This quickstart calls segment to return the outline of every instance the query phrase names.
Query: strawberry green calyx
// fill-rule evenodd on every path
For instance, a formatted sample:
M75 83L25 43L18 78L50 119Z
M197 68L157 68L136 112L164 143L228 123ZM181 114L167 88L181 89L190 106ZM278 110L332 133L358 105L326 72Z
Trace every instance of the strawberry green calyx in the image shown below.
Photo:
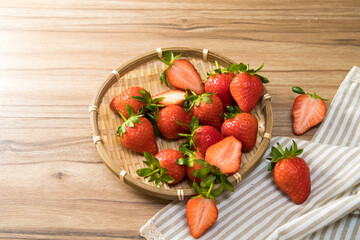
M195 132L201 127L201 126L197 117L193 116L191 120L189 125L184 124L177 121L176 122L181 125L188 126L190 129L190 134L186 134L180 133L177 135L188 138L189 142L189 148L194 147L195 149L196 145L194 139ZM182 152L180 149L179 147L179 151ZM183 153L185 154L184 151Z
M305 94L310 96L315 99L320 99L324 101L328 101L328 99L325 99L317 95L316 92L312 93L313 94L307 93L305 93L305 92L302 88L295 86L293 88L292 86L292 91L295 93L301 94Z
M130 127L134 127L134 123L136 123L140 124L141 122L140 117L142 117L141 111L139 112L134 115L134 114L133 110L129 104L127 104L126 107L127 112L129 116L129 117L127 120L119 110L118 112L119 114L124 121L124 123L118 128L117 133L118 137L119 135L122 136L126 131L126 126Z
M162 53L163 57L164 58L159 58L158 56L158 60L159 60L164 63L168 65L169 66L165 69L160 77L161 82L164 83L169 87L168 80L167 82L166 76L166 72L173 64L175 60L180 58L181 56L181 54L174 56L174 54L170 51L166 51Z
M207 78L214 75L218 74L222 74L222 73L226 74L230 72L226 69L221 69L217 61L215 61L216 69L215 68L214 72L210 73L207 74Z
M257 76L261 81L263 83L269 83L269 80L265 77L262 76L256 73L258 72L263 68L264 64L264 63L257 69L256 70L252 69L250 69L249 64L239 63L241 64L234 64L230 66L229 66L227 70L235 73L236 72L238 71L244 73L248 73L248 74Z
M272 147L271 151L272 155L272 158L266 158L271 161L270 162L268 166L268 171L272 171L274 168L277 162L283 159L294 157L300 155L303 151L303 149L298 149L297 143L293 140L293 146L289 149L287 148L286 147L284 151L282 147L279 143L277 143L278 149L273 146Z
M200 183L200 187L207 190L207 194L208 193L210 188L211 188L210 193L212 189L214 184L218 184L216 189L212 194L212 196L216 197L220 194L221 194L224 188L229 191L233 192L234 191L234 187L233 186L227 178L228 175L222 172L221 171L218 167L210 164L204 160L200 159L193 160L203 167L203 168L191 172L192 175L197 178L203 178L203 179Z
M233 118L242 113L244 112L237 106L227 106L228 112L229 113L224 113L223 116L227 119Z
M179 150L181 152L184 154L184 157L177 160L177 164L182 165L186 165L190 167L193 167L195 159L196 160L197 160L196 155L196 151L192 151L190 146L189 143L185 143L180 145Z
M156 136L159 136L159 131L156 125L157 120L157 116L160 111L160 107L165 107L165 105L157 104L164 99L164 97L160 97L158 98L152 99L150 92L149 92L145 90L141 90L139 91L142 96L132 96L133 99L146 103L146 105L140 110L139 111L147 113L143 116L145 117L152 123Z
M211 96L217 94L215 93L206 93L199 95L190 90L186 90L185 93L185 98L184 103L187 110L188 111L189 111L195 106L199 106L201 102L208 104L212 103L212 99Z
M174 178L167 174L167 169L160 166L159 160L153 155L149 153L145 152L144 151L144 156L147 160L142 162L149 167L136 170L137 175L141 176L139 177L149 178L148 182L154 182L156 186L160 185L161 188L165 183L170 183L174 182Z

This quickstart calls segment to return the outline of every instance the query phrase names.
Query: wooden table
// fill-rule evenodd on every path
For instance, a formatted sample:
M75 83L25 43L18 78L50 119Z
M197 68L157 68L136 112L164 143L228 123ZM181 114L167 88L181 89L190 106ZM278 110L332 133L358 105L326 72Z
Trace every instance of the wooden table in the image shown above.
M168 201L149 197L123 184L106 168L92 143L88 113L88 106L94 94L112 70L131 58L159 47L179 46L210 49L235 60L245 62L255 67L264 62L263 74L271 80L267 87L271 95L274 114L273 136L294 136L291 129L291 107L296 94L291 92L291 86L297 85L331 100L336 92L339 85L353 65L360 65L360 2L355 0L347 1L295 1L289 0L265 1L222 1L218 3L207 1L92 1L61 0L57 1L36 0L30 1L6 0L0 2L0 224L0 239L126 239L141 238L138 234L139 229L149 218L166 205ZM299 138L310 139L317 129L314 128Z

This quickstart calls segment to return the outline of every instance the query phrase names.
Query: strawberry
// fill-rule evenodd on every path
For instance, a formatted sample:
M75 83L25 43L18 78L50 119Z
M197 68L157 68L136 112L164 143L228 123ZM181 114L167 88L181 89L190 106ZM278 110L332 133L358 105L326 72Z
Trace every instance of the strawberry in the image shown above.
M188 166L186 168L186 172L188 177L191 181L195 181L195 182L199 183L204 179L202 178L198 178L192 175L192 172L196 170L202 169L204 167L199 164L195 160L192 167ZM202 153L198 152L196 152L196 158L199 159L205 159L204 155Z
M262 96L264 87L262 83L269 83L268 79L256 73L262 69L263 65L257 69L249 69L249 65L241 64L236 64L229 66L228 70L233 72L238 71L242 72L235 76L230 85L230 90L231 94L235 100L242 111L248 112L254 108L256 104Z
M180 90L169 90L162 93L158 94L153 97L153 99L159 98L163 98L164 99L158 102L158 103L166 106L171 105L178 105L180 106L185 99L185 92Z
M156 138L155 134L154 129L151 123L148 119L144 118L142 114L138 113L135 116L133 110L128 103L126 106L127 113L129 116L128 120L124 116L120 111L118 112L125 122L118 128L117 133L120 137L121 143L127 148L133 151L142 153L147 152L154 154L158 153L158 147L156 142Z
M208 148L205 155L205 160L210 164L219 167L222 172L226 174L231 175L235 173L240 169L241 161L241 157L242 153L241 152L242 146L241 142L234 137L233 136L229 136Z
M197 178L191 174L194 171L202 168L204 167L195 161L195 160L199 159L203 160L205 159L203 154L198 151L191 151L190 149L190 145L187 143L183 143L185 144L180 145L179 150L181 152L184 154L184 157L179 159L177 162L180 165L186 165L186 172L188 177L191 181L195 181L198 183L200 183L202 179L201 178Z
M242 151L250 151L254 146L256 142L257 135L258 129L258 122L255 116L249 113L243 112L237 107L228 106L229 113L224 115L229 119L224 121L221 129L221 133L224 137L233 136L237 138L242 144Z
M273 170L273 177L275 181L279 188L283 190L291 199L294 203L299 204L305 202L309 195L311 190L311 183L309 166L307 164L302 158L298 157L303 151L303 149L298 149L297 145L295 141L293 141L293 146L289 149L286 148L284 151L279 143L277 144L279 149L272 147L272 154L273 158L267 158L272 161L269 164L268 170L271 171Z
M221 99L213 93L205 93L201 95L196 95L193 91L192 94L187 91L185 103L188 107L188 111L190 111L191 115L197 117L201 125L209 125L214 127L219 131L224 120L223 115L223 107Z
M168 184L175 184L181 181L184 177L186 173L186 166L184 166L177 164L177 160L181 158L183 158L183 154L180 152L176 150L170 149L166 149L156 154L155 158L159 160L160 166L167 169L167 174L171 176L174 180L173 182L172 182Z
M126 110L126 106L128 103L135 113L137 113L142 107L146 106L146 103L142 101L132 98L133 96L144 97L148 97L144 89L140 87L136 86L133 86L122 92L111 101L110 105L111 109L117 112L120 111L122 115L126 118L130 118Z
M218 210L215 203L214 199L203 197L205 196L199 196L195 198L191 198L187 203L186 208L186 215L189 228L191 234L194 238L198 238L209 228L215 223L218 217Z
M156 187L160 185L161 188L165 183L170 184L174 183L174 178L168 174L167 175L168 169L161 166L159 160L153 155L147 152L144 152L144 156L146 160L142 162L148 166L145 168L141 168L136 170L137 175L141 176L139 177L149 178L148 182L154 182Z
M222 140L224 138L223 137L219 131L215 128L211 126L203 126L199 125L199 120L194 116L193 116L190 123L189 127L190 127L191 134L180 134L180 136L188 137L190 146L194 149L198 149L202 154L205 154L207 149L212 145Z
M177 134L182 133L189 133L190 131L189 127L185 125L190 124L191 118L191 117L182 107L175 105L170 105L160 110L160 111L157 117L156 125L161 135L166 138L171 139L175 139L180 138L182 137ZM179 124L176 122L180 122L185 124Z
M215 93L216 91L216 95L222 100L224 111L227 111L227 106L231 106L235 105L235 101L232 96L230 92L230 84L235 75L234 73L225 69L221 69L217 61L215 61L216 67L217 67L213 73L208 74L208 77L205 83L205 92L211 93Z
M204 87L203 83L199 74L193 65L188 60L184 59L179 59L182 55L178 55L174 57L173 53L169 51L165 51L163 54L164 58L158 58L159 60L168 65L167 69L163 72L160 78L161 82L165 83L168 87L170 83L170 85L183 90L190 89L196 93L200 94L204 93Z
M320 97L315 93L312 94L306 93L299 87L293 87L292 90L293 92L301 94L295 100L293 104L292 114L293 120L293 130L296 135L300 135L304 133L312 127L322 122L326 115L326 105L324 101L328 100Z

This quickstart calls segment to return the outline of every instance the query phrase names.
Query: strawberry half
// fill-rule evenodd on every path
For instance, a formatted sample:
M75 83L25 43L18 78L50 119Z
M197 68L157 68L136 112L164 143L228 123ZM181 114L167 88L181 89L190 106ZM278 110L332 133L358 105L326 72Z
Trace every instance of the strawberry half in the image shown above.
M203 83L199 74L195 68L191 63L191 62L185 59L179 59L181 55L174 56L172 52L166 50L163 54L163 58L158 58L159 60L168 65L167 69L163 72L160 78L161 82L165 83L168 87L170 83L170 85L181 90L190 89L196 93L200 94L204 93L204 87Z
M228 114L225 114L226 119L224 122L221 129L221 134L225 137L229 136L233 136L237 138L242 144L242 151L250 151L254 146L256 142L257 135L258 129L258 122L255 116L249 113L243 112L237 107L228 106L229 112Z
M193 116L197 117L201 125L208 125L212 126L218 130L220 130L222 124L224 120L223 113L223 107L221 99L213 93L205 93L201 95L197 95L193 92L188 92L187 90L186 95L185 105L190 112Z
M240 169L241 161L241 157L242 153L241 152L242 146L241 142L234 137L233 136L229 136L208 148L205 155L205 160L210 164L219 167L222 172L226 174L231 175L235 173Z
M158 154L158 148L155 135L154 128L150 121L142 116L140 113L134 114L133 110L129 104L127 104L126 107L129 117L127 120L120 111L118 112L125 122L118 128L117 133L120 138L122 144L127 148L133 151L142 153L144 152L148 152L152 154Z
M153 99L159 98L163 98L157 103L159 104L167 106L170 105L178 105L180 106L185 99L185 92L180 90L169 90L162 93L158 94L153 97Z
M175 105L170 105L160 110L160 111L157 116L156 125L161 135L166 138L170 139L174 139L181 138L180 133L189 133L190 131L189 127L186 125L190 124L191 118L191 117L182 107ZM178 122L183 123L185 124L178 124Z
M210 199L203 196L199 196L195 198L191 198L188 202L186 206L186 215L189 228L191 234L194 238L198 238L209 228L215 223L218 217L218 210L215 203L214 199Z
M293 130L296 135L300 135L304 133L313 127L322 122L326 115L326 105L324 101L328 100L320 97L315 93L312 94L306 93L299 87L292 87L292 91L296 93L301 94L294 100L292 112L293 126Z
M306 201L311 191L311 182L309 166L307 164L301 157L295 157L303 152L303 149L298 149L297 145L295 141L293 141L293 146L289 149L286 148L284 151L279 143L277 143L279 149L272 147L272 154L273 158L267 158L271 161L269 164L268 170L271 171L273 170L273 177L277 185L287 194L288 194L292 201L297 204L300 204Z
M241 64L236 64L229 66L228 70L233 72L238 71L242 72L233 79L230 85L230 90L231 94L235 100L242 111L247 112L251 111L262 96L264 87L262 83L269 83L268 79L256 73L262 69L263 65L256 69L249 69L249 65Z
M216 93L217 96L221 99L223 104L224 112L227 111L227 106L231 106L235 105L235 101L232 96L230 92L230 84L235 75L234 73L225 69L221 69L217 61L215 61L216 67L215 71L212 73L208 74L208 77L205 83L205 92L212 93Z

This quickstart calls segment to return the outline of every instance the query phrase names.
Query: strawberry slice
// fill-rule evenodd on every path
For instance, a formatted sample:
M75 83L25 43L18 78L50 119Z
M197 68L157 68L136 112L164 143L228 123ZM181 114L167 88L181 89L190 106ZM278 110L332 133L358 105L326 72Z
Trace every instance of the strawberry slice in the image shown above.
M160 78L162 82L168 86L169 84L176 88L183 89L181 90L189 89L193 90L196 94L200 94L204 93L204 85L201 78L199 74L195 68L191 63L191 62L185 59L179 59L181 55L174 56L172 52L167 51L163 53L164 58L158 58L159 60L168 65L167 69L163 72Z
M304 133L312 127L322 122L326 115L326 105L324 101L328 100L320 97L315 93L312 94L306 93L299 87L293 87L293 92L301 94L294 101L292 112L293 120L293 130L296 135L300 135Z
M196 238L200 237L203 233L215 223L218 217L218 210L215 203L214 199L208 199L203 196L199 196L189 200L186 206L186 214L189 227L191 235Z
M242 146L241 142L234 137L233 136L229 136L218 142L207 149L205 157L205 160L212 165L219 167L222 172L226 174L231 175L237 172L240 168L241 161L241 157L242 153L241 152Z
M160 93L154 96L153 99L160 98L164 98L157 103L165 106L172 105L179 105L180 107L181 103L185 100L185 92L180 90L169 90L162 93Z

